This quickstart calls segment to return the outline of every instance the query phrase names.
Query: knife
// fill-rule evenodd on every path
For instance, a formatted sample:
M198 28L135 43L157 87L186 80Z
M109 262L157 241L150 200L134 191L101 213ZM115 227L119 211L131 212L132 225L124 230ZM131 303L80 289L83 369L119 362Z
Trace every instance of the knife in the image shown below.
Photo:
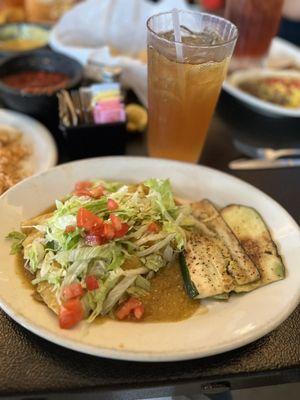
M245 170L264 169L287 168L292 167L296 167L300 166L300 158L284 158L275 160L255 159L239 159L229 162L229 168L233 170Z

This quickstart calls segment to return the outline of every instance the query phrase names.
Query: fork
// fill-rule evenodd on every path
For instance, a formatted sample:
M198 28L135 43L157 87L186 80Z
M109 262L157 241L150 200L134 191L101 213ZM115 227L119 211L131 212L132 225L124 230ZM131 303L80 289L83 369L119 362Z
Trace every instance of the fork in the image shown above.
M238 150L250 157L253 158L263 159L271 161L284 157L286 158L294 156L300 156L300 148L290 148L276 149L260 147L256 147L252 145L236 140L235 139L234 144Z
M279 149L275 150L271 148L258 148L257 151L257 158L265 159L268 160L273 161L271 160L276 160L283 157L300 156L300 148L293 148Z

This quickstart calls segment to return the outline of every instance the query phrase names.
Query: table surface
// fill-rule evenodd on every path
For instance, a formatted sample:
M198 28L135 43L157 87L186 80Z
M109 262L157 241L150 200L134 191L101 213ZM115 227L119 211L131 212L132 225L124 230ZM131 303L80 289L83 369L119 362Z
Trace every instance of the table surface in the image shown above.
M33 396L47 393L47 399L50 394L67 392L96 394L97 399L119 398L126 399L165 395L172 393L179 394L215 390L222 390L228 387L235 389L277 383L300 381L300 305L292 315L274 331L262 338L242 348L220 355L191 361L168 363L140 363L116 361L88 356L59 347L40 338L22 328L0 311L0 396L27 394ZM201 159L201 163L230 173L252 184L270 195L289 211L299 224L300 218L299 200L300 194L300 168L275 170L230 172L227 167L229 161L242 155L233 147L233 139L274 147L293 145L300 145L299 120L282 120L262 117L241 106L223 93L211 126L205 148ZM146 154L144 138L138 137L128 144L128 154ZM66 159L61 153L61 161Z

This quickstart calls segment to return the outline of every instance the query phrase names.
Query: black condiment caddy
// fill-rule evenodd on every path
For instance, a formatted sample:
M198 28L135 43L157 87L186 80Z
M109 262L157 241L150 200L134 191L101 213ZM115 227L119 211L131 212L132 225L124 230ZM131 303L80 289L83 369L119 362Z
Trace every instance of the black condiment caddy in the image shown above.
M126 122L122 122L106 124L97 124L74 126L67 127L60 122L60 130L62 131L68 154L71 159L78 159L92 157L114 155L121 155L125 154L126 144Z
M62 133L67 151L70 159L79 159L91 157L114 155L121 155L125 154L126 146L126 121L98 124L94 122L89 104L85 101L79 106L76 100L79 96L79 90L73 91L72 92L62 91L58 94L59 104L59 127Z

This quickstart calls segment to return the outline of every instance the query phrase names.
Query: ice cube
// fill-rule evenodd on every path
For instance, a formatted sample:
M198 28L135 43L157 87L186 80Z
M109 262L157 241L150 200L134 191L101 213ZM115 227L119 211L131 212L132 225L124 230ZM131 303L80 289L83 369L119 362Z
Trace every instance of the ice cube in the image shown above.
M184 25L180 25L181 32L182 42L188 45L197 46L222 44L224 41L218 32L206 28L200 32L194 32L185 26ZM170 41L174 41L175 39L173 31L167 31L160 34L161 37Z

